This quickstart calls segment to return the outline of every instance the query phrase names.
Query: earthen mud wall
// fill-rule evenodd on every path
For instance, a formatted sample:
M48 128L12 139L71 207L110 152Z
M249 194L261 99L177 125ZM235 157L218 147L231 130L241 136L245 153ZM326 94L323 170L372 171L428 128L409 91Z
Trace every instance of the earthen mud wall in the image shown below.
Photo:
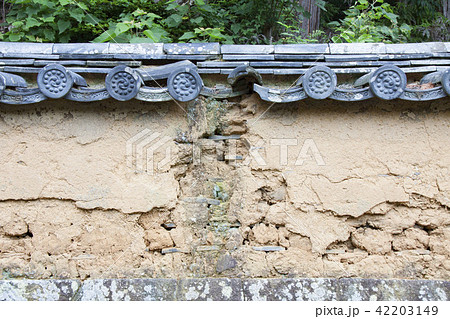
M359 277L425 279L450 279L450 138L450 98L429 102L383 101L375 99L355 103L307 100L295 103L274 105L262 101L256 94L225 101L201 98L189 103L157 103L105 101L85 104L67 101L45 101L31 106L0 106L0 278L73 278L160 277L175 278L198 277Z

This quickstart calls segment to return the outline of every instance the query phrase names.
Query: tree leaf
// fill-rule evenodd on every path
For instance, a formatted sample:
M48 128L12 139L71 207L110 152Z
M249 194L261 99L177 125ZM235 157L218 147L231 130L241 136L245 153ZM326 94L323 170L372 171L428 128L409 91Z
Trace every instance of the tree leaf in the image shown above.
M200 25L203 22L204 18L200 16L199 17L192 19L190 19L190 23L191 22L196 25Z
M63 33L65 31L69 28L70 28L71 24L70 21L66 20L59 20L57 23L58 28L59 32L59 34Z
M114 32L117 36L118 35L122 34L126 32L131 28L131 24L127 23L117 23Z
M396 23L397 22L397 18L398 16L396 14L387 12L386 14L385 12L385 16L391 21Z
M20 41L23 35L25 34L22 33L18 33L20 34L9 34L9 37L8 37L11 42L16 42Z
M139 37L135 36L130 39L130 43L154 43L154 42L151 38L147 37Z
M177 0L171 0L166 3L167 5L166 10L168 11L173 10L179 7L180 5L175 1Z
M41 24L41 22L35 19L36 18L27 18L26 21L25 27L28 29L33 27L36 26L40 26Z
M70 16L75 19L79 22L81 23L82 22L84 17L85 17L85 13L80 8L76 8L72 10L70 10L68 11Z
M196 37L196 34L195 33L190 31L191 32L186 32L178 39L181 40L188 40L192 39Z
M55 18L54 16L49 16L47 17L42 17L41 19L42 21L47 23L48 22L54 22Z
M181 15L177 14L172 14L166 19L164 21L169 28L173 28L177 27L181 24L182 20L183 17Z
M85 4L81 2L76 2L77 5L82 9L86 11L89 9L86 5L87 4ZM71 0L70 2L72 2Z
M111 30L107 30L101 34L92 41L92 42L97 43L102 43L110 40L114 38L115 36L115 35Z
M167 38L168 33L163 28L159 27L154 27L154 28L147 30L143 31L144 36L145 35L154 42L160 42L163 40L161 39Z
M55 39L55 34L53 30L48 29L44 29L43 32L46 40L51 41L49 42L53 42Z

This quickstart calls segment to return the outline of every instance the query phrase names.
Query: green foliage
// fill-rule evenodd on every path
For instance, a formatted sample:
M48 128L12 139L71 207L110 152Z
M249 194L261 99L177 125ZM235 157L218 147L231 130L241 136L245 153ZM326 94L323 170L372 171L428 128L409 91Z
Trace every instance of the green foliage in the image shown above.
M132 43L155 42L166 42L170 40L168 32L159 24L154 20L162 18L160 16L153 13L149 13L139 9L138 9L131 13L124 13L120 15L119 21L110 23L109 28L92 41L95 42L105 42L113 40L119 43Z
M399 25L398 20L399 16L395 14L393 8L389 3L385 3L384 0L357 0L355 4L345 11L346 17L338 22L333 22L329 23L336 35L332 37L333 42L384 42L388 43L401 42L405 42L411 34L411 27L405 23Z
M281 37L277 43L296 44L301 43L299 44L316 43L323 42L326 36L325 32L321 30L317 30L308 35L304 36L305 32L300 28L288 25L281 22L277 22L284 27L285 31L281 33Z
M396 12L399 16L399 20L404 23L411 25L412 29L410 41L415 42L420 42L425 40L438 41L450 41L450 21L442 15L442 0L406 0L408 1L399 2L396 6Z
M7 16L6 22L2 24L4 33L0 33L0 40L7 41L52 42L185 42L212 42L247 44L298 43L327 42L331 37L334 42L398 42L431 40L436 41L449 41L450 21L441 14L442 8L442 0L313 0L321 10L321 29L308 34L302 29L302 20L309 18L311 14L303 8L300 0L159 0L9 0L12 7Z
M310 14L301 6L299 0L266 0L252 1L238 0L236 1L230 1L229 11L232 18L229 28L233 37L233 42L237 43L250 44L287 43L291 43L300 38L301 31L301 23L303 19L309 18ZM317 4L323 5L323 0L316 0Z
M72 36L76 34L76 26L80 24L90 25L94 25L96 21L95 17L86 14L87 7L85 3L81 2L77 4L69 0L12 0L13 7L8 14L6 22L10 26L10 30L4 34L0 34L2 40L9 41L49 42L68 42Z
M178 42L213 42L232 43L232 37L224 33L225 25L228 21L226 16L222 19L220 18L221 8L218 4L213 1L207 3L203 0L194 0L192 4L186 3L179 4L174 0L169 0L166 7L167 17L162 22L171 33L174 40Z

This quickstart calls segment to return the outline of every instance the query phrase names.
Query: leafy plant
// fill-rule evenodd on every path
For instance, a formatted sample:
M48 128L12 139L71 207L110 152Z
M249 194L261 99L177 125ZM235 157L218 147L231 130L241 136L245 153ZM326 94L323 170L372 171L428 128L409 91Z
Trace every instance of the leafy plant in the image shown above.
M412 26L412 31L409 41L420 42L424 40L441 41L450 41L450 21L442 14L443 8L443 0L402 0L396 6L396 12L399 16L399 20Z
M440 15L432 21L428 21L416 26L414 26L413 30L413 34L412 41L421 41L424 39L435 41L446 42L450 41L450 20L443 16L444 15Z
M317 30L306 36L304 34L303 30L293 26L285 24L281 22L277 22L284 27L286 31L281 33L279 41L277 43L295 44L299 43L303 44L324 42L326 36L325 32L321 30Z
M217 42L232 43L232 37L223 33L228 20L226 15L220 16L221 10L220 6L213 2L209 5L203 0L194 0L192 4L187 2L180 4L175 0L168 0L166 10L169 15L162 21L168 30L169 28L175 39L179 42L205 42L210 41Z
M1 40L8 41L54 42L68 42L76 33L73 29L80 24L93 25L97 23L95 17L86 13L88 7L83 2L75 3L69 0L10 0L13 5L7 17L6 22L8 26L8 31L0 36Z
M110 23L109 28L92 41L95 42L104 42L113 40L120 43L131 43L154 42L167 42L170 40L168 32L159 24L154 19L161 19L161 17L153 13L149 13L139 9L138 9L131 13L125 13L121 14L119 21Z
M407 40L411 32L411 27L405 23L399 26L398 17L390 4L386 3L382 0L357 0L355 4L345 11L346 17L338 22L333 22L329 23L336 35L332 37L333 42L403 42Z

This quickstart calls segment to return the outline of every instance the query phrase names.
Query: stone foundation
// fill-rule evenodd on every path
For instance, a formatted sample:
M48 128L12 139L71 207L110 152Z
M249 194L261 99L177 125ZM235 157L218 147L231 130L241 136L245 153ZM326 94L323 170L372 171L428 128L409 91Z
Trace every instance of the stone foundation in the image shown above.
M210 300L215 301L447 301L450 293L450 283L441 281L352 279L250 279L246 280L222 278L207 278L205 279L123 279L87 280L82 282L77 280L26 280L0 281L0 301L26 300L95 301L204 301Z

